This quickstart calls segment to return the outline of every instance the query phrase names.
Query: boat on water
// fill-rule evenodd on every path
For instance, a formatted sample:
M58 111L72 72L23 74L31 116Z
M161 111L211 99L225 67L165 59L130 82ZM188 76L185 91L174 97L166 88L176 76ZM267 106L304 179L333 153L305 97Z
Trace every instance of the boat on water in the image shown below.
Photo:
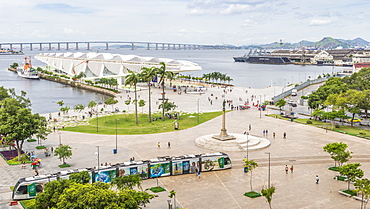
M17 70L18 76L25 78L32 79L39 79L40 75L38 71L32 67L31 60L32 59L26 57L25 56L23 65L18 67Z
M260 51L255 50L253 53L251 49L249 53L243 56L237 57L233 57L234 61L237 62L246 62L250 63L267 64L289 64L293 62L287 57L275 56L273 56L271 55L265 51L260 50Z
M0 49L0 55L22 55L25 54L21 51L17 51L5 49Z

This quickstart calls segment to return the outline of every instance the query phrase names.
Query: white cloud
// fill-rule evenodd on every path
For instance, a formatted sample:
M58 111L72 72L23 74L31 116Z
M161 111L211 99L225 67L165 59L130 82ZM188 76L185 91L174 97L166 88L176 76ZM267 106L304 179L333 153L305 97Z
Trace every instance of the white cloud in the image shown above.
M193 9L189 11L189 14L194 15L200 15L204 14L204 10L200 9Z
M315 26L328 25L332 23L332 20L330 19L312 19L309 24L311 26Z
M75 30L68 28L64 28L63 33L66 34L86 34L86 33L81 31Z

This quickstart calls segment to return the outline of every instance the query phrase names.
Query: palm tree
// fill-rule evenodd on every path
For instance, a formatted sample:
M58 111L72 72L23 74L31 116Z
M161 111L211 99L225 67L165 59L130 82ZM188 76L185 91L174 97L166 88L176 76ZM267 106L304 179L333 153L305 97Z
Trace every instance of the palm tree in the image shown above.
M142 70L140 76L143 80L147 82L149 91L149 120L150 124L152 120L151 117L151 82L155 76L156 74L156 68L154 67L149 68L145 67L144 67L140 70Z
M166 68L166 64L164 62L160 62L161 66L158 68L156 68L156 71L159 76L160 76L160 80L159 81L160 85L162 85L162 121L164 121L164 115L165 111L164 107L165 95L165 90L164 88L165 80L168 76L168 78L173 78L173 72L167 71Z
M131 88L132 85L134 85L135 100L134 99L135 107L135 112L136 124L138 124L138 120L137 107L137 95L136 86L139 81L140 81L140 77L139 74L136 73L132 71L130 71L130 74L126 75L125 80L125 85L129 84Z

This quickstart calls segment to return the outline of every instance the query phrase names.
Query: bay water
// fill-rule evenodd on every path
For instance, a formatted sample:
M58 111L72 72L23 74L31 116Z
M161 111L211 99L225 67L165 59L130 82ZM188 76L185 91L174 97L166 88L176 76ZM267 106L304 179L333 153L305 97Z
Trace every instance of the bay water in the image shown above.
M168 58L178 60L185 60L197 63L201 66L203 70L185 73L185 75L197 76L216 71L225 73L234 80L230 83L240 87L263 88L270 86L284 86L290 83L297 83L302 82L310 78L312 79L327 73L340 72L343 68L328 66L302 65L275 65L257 64L234 62L233 56L242 56L247 51L239 50L148 50L141 48L134 50L123 48L118 48L106 50L104 49L95 48L91 51L102 53L125 54L123 55L131 54L140 56L162 58ZM39 113L58 112L60 107L56 103L62 100L68 107L73 107L77 104L82 104L87 105L88 102L93 100L98 102L106 100L107 96L92 92L41 79L39 80L32 80L21 78L15 73L7 69L11 64L16 63L21 64L25 56L31 56L34 67L45 67L45 64L35 59L34 56L40 53L55 53L78 52L74 49L57 51L42 50L27 51L27 48L24 55L0 55L0 86L7 88L15 88L18 93L22 90L27 92L27 97L30 98L32 104L31 108L34 113ZM85 50L79 50L79 52L90 52Z

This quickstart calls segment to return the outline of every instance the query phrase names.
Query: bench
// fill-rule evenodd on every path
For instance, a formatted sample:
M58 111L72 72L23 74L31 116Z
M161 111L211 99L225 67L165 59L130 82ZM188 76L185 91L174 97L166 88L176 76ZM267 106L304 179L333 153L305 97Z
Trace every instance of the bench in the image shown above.
M11 201L9 205L11 206L18 205L18 201Z

